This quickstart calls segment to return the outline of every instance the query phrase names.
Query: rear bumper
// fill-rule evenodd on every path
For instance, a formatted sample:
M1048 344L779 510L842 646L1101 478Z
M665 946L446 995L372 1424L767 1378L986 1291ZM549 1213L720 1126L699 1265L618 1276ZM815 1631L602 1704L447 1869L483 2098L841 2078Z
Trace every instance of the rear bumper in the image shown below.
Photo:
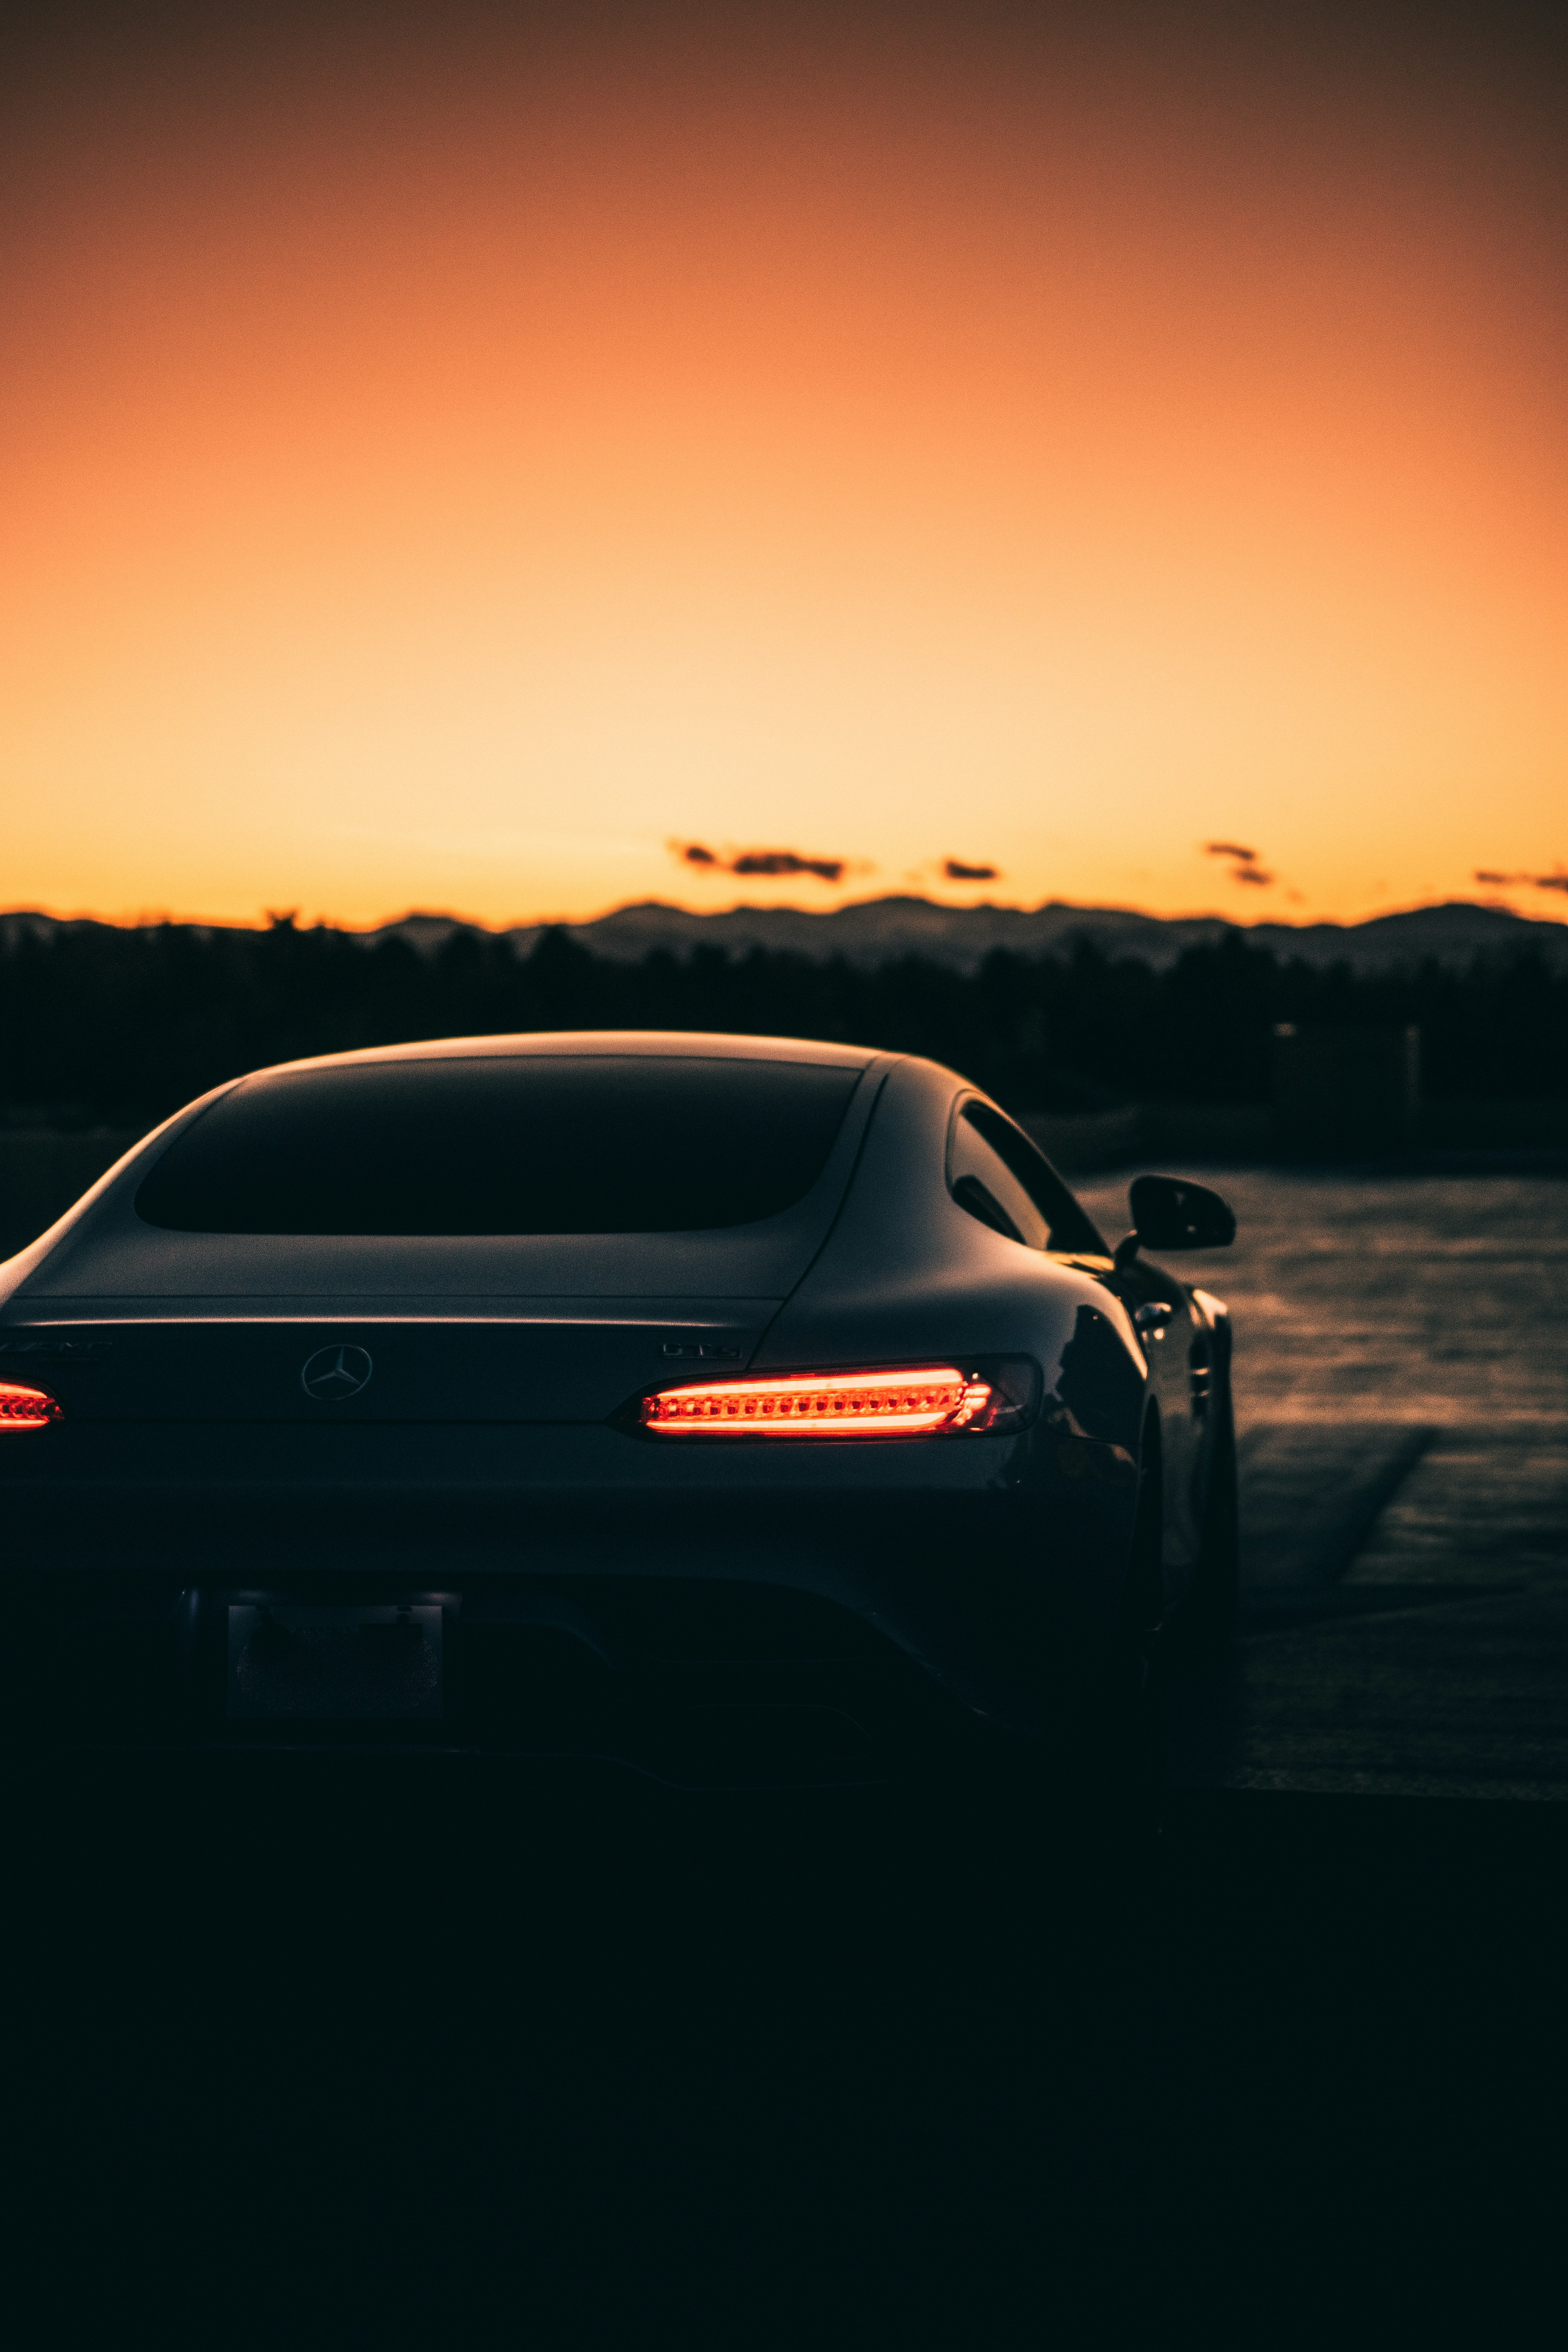
M57 1591L49 1607L11 1606L5 1619L7 1731L26 1754L89 1749L406 1749L607 1760L677 1786L858 1784L892 1778L932 1744L965 1742L965 1717L925 1674L848 1612L784 1588L600 1578L574 1588L487 1579L462 1592L413 1593L420 1618L441 1612L444 1688L435 1717L237 1719L232 1705L234 1628L255 1621L258 1601L284 1612L300 1595L343 1603L345 1580L325 1577L201 1589ZM361 1588L386 1592L381 1579Z
M762 1487L752 1447L654 1448L602 1430L399 1432L285 1432L221 1427L160 1443L125 1427L47 1433L0 1484L0 1664L10 1734L28 1744L443 1746L491 1753L604 1756L682 1784L877 1780L935 1741L1053 1737L1070 1722L1089 1661L1119 1607L1131 1532L1131 1501L1123 1487L1044 1475L1026 1440L784 1447ZM225 1695L230 1610L272 1604L403 1602L440 1609L445 1678L440 1717L415 1724L236 1721Z

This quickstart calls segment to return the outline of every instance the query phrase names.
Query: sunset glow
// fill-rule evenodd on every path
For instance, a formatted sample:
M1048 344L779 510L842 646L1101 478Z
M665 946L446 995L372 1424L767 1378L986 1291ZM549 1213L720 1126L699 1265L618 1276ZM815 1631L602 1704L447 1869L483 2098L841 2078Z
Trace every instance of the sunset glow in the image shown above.
M335 31L100 58L67 72L40 51L3 127L9 241L0 394L0 783L7 811L4 905L253 920L268 905L367 923L418 904L499 921L588 916L631 898L831 906L888 889L1029 904L1050 897L1299 920L1465 896L1568 917L1568 443L1564 441L1563 171L1551 92L1450 51L1419 73L1392 48L1126 32L1098 46L870 17L853 37L801 15L749 31L625 16L544 35Z

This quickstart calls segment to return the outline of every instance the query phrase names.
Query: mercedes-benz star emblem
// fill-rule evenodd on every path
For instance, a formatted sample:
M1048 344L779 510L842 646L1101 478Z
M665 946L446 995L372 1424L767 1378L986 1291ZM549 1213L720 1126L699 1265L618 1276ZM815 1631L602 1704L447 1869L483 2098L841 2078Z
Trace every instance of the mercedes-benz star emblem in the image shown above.
M310 1356L301 1371L301 1383L307 1394L318 1401L330 1402L349 1398L363 1389L372 1376L373 1360L364 1349L352 1345L328 1345Z

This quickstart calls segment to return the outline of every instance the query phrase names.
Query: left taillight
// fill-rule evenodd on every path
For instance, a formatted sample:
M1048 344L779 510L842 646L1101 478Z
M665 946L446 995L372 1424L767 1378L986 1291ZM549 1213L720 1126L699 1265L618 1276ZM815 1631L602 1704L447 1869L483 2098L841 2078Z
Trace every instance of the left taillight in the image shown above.
M64 1418L62 1409L57 1399L47 1391L29 1385L0 1381L0 1432L43 1428Z

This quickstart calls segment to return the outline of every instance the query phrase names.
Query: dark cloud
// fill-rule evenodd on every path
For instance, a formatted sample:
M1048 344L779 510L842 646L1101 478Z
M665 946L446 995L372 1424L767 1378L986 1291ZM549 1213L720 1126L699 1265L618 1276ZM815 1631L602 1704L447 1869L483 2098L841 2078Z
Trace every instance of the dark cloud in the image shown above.
M838 881L844 873L847 860L810 856L789 851L769 850L742 853L731 861L729 870L735 875L773 877L808 874L831 883Z
M1568 871L1561 869L1552 874L1543 876L1526 873L1507 873L1478 868L1473 878L1479 884L1512 887L1524 887L1568 894Z
M1273 887L1276 877L1259 863L1259 852L1254 848L1230 842L1211 842L1204 845L1205 855L1232 859L1232 879L1245 885L1262 887Z
M972 865L952 857L944 859L942 869L943 878L951 882L982 882L1000 878L1000 869L989 865Z
M671 844L674 853L685 863L710 870L728 872L738 877L773 877L808 875L831 884L839 881L847 867L847 859L807 856L789 850L754 850L722 856L700 844Z

